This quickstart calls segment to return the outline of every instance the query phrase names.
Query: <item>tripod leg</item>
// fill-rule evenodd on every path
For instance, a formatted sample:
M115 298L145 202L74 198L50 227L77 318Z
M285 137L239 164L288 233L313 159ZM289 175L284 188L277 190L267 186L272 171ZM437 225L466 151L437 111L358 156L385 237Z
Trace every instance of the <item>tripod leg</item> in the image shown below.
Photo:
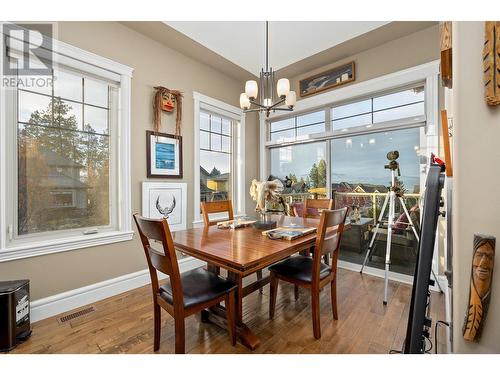
M387 306L388 294L388 277L390 262L391 243L392 235L392 229L394 217L395 195L394 191L389 192L389 210L388 225L387 240L386 251L385 268L384 291L384 295L383 304Z
M372 251L373 247L380 225L381 222L389 199L389 194L386 195L386 196L377 221L376 226L369 244L363 263L361 268L360 273L362 273L365 266L370 255Z

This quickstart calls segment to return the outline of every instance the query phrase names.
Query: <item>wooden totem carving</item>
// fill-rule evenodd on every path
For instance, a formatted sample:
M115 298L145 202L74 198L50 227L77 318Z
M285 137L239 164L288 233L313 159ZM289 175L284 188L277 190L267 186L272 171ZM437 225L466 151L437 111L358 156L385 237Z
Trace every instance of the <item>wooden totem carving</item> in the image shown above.
M495 106L500 105L500 21L487 21L485 24L485 39L483 51L483 68L485 91L485 99L488 105Z
M463 336L466 341L479 341L486 317L490 299L494 264L495 250L495 237L480 235L474 235L474 248L471 273L469 300L468 306L463 328Z
M442 86L452 89L452 21L447 21L445 22L440 22L440 47L441 59L440 63Z
M170 113L176 108L176 123L175 134L178 138L181 134L182 108L182 100L183 94L178 90L173 90L166 88L162 86L153 87L156 91L153 100L153 125L155 133L158 133L160 131L161 123L161 113L162 111Z

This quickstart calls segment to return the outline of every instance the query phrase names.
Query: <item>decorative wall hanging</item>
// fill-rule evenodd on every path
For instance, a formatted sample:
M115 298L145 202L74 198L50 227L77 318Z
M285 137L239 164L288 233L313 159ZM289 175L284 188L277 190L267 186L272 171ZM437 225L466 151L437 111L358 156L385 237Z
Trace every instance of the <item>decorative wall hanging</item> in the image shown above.
M450 139L451 135L449 130L448 121L447 110L441 110L441 121L443 141L444 157L445 158L446 174L447 177L452 177L453 175L452 157L451 152Z
M151 131L146 131L147 163L147 178L153 178L162 177L179 178L183 178L182 149L182 137L169 134L159 133Z
M478 342L483 328L487 313L491 294L491 286L493 274L495 251L495 245L496 241L495 237L483 235L474 235L474 245L471 274L469 298L468 306L463 328L463 336L465 340Z
M157 219L166 218L169 224L170 230L173 231L186 229L187 221L187 183L170 183L148 182L142 182L142 215L148 218Z
M301 80L299 84L300 90L300 96L303 97L315 94L327 90L355 81L355 63L353 61L343 65Z
M447 21L445 22L440 22L440 46L441 54L440 61L442 86L452 89L452 21Z
M485 98L488 105L492 106L496 106L500 104L500 21L485 21L485 39L483 51L483 68L485 91Z
M175 136L179 137L181 134L182 106L182 98L183 96L181 92L177 90L171 90L162 86L153 87L156 91L153 101L153 122L154 130L157 134L160 130L161 126L161 112L164 111L170 113L176 110L176 123Z

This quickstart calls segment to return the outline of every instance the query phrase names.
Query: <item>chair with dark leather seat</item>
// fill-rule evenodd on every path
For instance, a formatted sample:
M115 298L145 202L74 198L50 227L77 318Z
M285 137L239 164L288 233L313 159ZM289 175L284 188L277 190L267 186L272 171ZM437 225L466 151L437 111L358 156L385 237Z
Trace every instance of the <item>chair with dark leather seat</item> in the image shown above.
M229 331L232 345L236 344L235 307L236 284L217 275L199 268L180 274L175 250L168 224L165 219L157 220L148 219L135 214L133 216L137 226L146 257L150 274L153 294L154 318L154 351L158 351L160 344L161 322L161 308L165 309L175 320L175 353L185 353L185 318L204 309L215 305L223 301L225 302ZM157 270L169 276L169 280L163 285L159 285ZM150 244L150 240L161 242L164 251L154 249Z
M321 337L319 304L320 290L330 282L331 288L331 298L333 317L336 321L338 319L336 293L336 287L337 265L341 239L347 214L347 208L343 208L338 210L323 210L320 217L320 223L318 228L313 257L302 255L290 257L269 267L270 275L270 296L269 315L272 320L274 316L279 279L291 283L296 286L303 287L311 291L313 325L314 338L318 339ZM330 254L332 258L331 266L323 263L321 258L326 254Z

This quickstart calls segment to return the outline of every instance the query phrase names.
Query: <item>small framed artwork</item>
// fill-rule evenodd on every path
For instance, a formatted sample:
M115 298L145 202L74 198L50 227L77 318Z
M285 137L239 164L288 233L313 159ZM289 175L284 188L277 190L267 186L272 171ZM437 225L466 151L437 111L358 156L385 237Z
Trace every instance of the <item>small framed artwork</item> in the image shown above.
M147 139L147 178L183 178L182 155L182 136L177 137L170 134L160 133L156 133L152 131L146 131Z
M337 87L353 81L355 80L355 63L353 61L343 65L301 80L299 84L300 90L300 96L303 97L311 95Z
M153 219L159 219L163 218L167 219L171 231L182 230L187 228L187 183L181 183L146 182L142 182L142 216Z

